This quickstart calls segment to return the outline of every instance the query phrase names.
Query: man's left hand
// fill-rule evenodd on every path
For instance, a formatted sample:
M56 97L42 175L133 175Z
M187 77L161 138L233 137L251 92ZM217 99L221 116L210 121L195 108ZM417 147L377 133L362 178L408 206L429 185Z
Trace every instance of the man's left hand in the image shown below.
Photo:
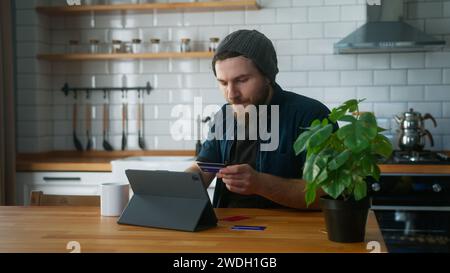
M232 165L222 169L217 173L217 177L222 179L228 189L229 190L236 193L246 195L258 194L261 183L258 183L260 173L254 170L250 165L246 164L240 165Z

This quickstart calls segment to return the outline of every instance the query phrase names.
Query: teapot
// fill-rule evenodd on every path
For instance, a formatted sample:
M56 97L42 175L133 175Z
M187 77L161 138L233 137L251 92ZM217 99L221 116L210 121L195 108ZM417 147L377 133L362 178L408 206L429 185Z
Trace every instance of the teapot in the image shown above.
M423 116L419 112L415 112L412 108L407 112L405 112L400 116L394 116L395 121L399 124L400 128L397 132L398 132L398 145L401 150L416 151L421 151L425 145L425 136L429 139L431 147L435 145L431 134L424 126L424 121L428 119L432 120L435 128L437 126L436 122L434 118L431 114L427 113Z

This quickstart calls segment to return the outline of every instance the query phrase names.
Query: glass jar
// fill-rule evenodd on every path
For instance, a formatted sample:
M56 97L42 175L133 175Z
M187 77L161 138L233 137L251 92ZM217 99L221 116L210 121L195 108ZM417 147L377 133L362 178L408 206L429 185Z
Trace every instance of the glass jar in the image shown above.
M79 53L80 49L80 45L78 40L69 40L69 53L73 54L75 53Z
M150 39L151 52L154 53L159 53L160 51L160 39L155 38L151 38L153 39Z
M132 53L141 53L141 41L142 43L141 39L133 39L132 42L131 49Z
M190 52L191 50L190 43L190 39L188 38L183 38L182 40L181 38L180 51L181 52Z
M88 42L90 42L90 52L91 54L95 54L99 53L99 44L100 44L99 40L95 39L92 39Z
M221 38L216 37L213 37L211 38L210 39L209 51L211 52L215 52L217 49L220 39Z
M122 41L120 40L112 40L112 51L110 52L115 53L122 53L123 49L122 51L123 46L122 45Z

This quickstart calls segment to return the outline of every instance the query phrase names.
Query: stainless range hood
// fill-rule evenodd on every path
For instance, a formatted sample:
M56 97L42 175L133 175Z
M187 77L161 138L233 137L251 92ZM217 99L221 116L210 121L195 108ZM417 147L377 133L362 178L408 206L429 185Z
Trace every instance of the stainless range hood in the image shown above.
M367 23L338 42L334 46L335 53L339 54L362 53L404 52L439 50L445 46L445 41L439 40L408 24L403 21L406 8L406 0L382 0L380 5L367 5Z

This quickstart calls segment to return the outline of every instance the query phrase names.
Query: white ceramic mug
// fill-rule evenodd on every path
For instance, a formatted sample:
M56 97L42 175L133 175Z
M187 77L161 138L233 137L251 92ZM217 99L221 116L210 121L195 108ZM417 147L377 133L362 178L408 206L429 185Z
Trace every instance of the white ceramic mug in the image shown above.
M117 183L105 183L101 185L101 216L120 216L123 211L128 203L129 199L129 184Z

